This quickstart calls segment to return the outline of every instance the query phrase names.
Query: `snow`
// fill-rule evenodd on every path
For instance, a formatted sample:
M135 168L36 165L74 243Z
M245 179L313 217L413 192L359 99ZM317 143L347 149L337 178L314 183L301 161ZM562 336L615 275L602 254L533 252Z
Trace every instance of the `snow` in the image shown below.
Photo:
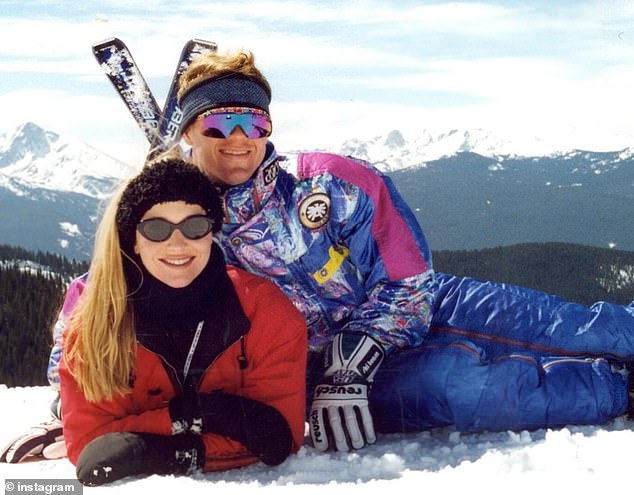
M47 131L32 123L26 123L0 137L0 186L8 189L16 194L25 195L30 189L37 188L48 190L80 193L101 199L111 194L113 185L134 172L134 168L111 157L74 138L63 138L53 132Z
M0 267L5 268L18 268L20 271L32 274L52 275L50 274L54 273L50 271L50 267L28 260L4 260L0 262Z
M565 428L556 430L472 434L468 435L445 429L415 434L380 435L376 444L353 453L319 453L309 445L274 469L261 464L225 472L198 474L191 477L155 476L144 478L130 478L98 488L84 488L84 493L138 494L145 493L230 494L234 495L251 494L256 490L260 494L341 494L352 495L385 492L408 494L415 493L434 495L458 493L487 494L550 494L562 489L567 493L605 493L611 490L628 491L631 462L629 449L634 445L634 422L618 417L607 425ZM47 387L8 388L0 384L1 419L0 446L28 427L46 419L51 392ZM17 464L0 464L0 476L6 479L75 479L74 468L66 458L52 461L34 461Z
M415 135L405 137L399 130L394 130L386 135L377 136L369 140L349 139L343 143L339 152L344 155L352 155L374 163L381 171L388 172L415 166L422 166L431 161L452 156L460 152L471 152L503 161L505 157L526 157L549 156L561 153L570 152L542 139L523 136L519 139L515 137L505 137L502 133L484 129L467 129L439 130L424 129L417 130Z
M599 280L600 285L609 293L626 288L631 287L634 282L634 265L627 264L602 266L602 274ZM609 245L610 249L615 247L614 243L610 243Z
M62 232L69 236L73 237L81 234L81 230L79 228L77 224L75 224L68 222L60 222L59 225Z

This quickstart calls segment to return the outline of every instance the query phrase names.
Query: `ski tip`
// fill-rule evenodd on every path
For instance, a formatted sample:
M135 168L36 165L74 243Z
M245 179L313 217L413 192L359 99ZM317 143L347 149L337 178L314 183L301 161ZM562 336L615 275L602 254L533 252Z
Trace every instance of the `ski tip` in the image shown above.
M198 44L202 46L205 46L217 48L217 44L214 42L198 38L194 38L189 41L192 43Z
M212 51L217 51L217 44L214 42L201 39L197 38L192 39L188 40L183 49L183 53L194 50L202 50L206 49Z
M115 47L122 48L126 46L124 42L120 39L116 37L111 37L104 40L94 43L92 47L93 52L102 50L108 47Z

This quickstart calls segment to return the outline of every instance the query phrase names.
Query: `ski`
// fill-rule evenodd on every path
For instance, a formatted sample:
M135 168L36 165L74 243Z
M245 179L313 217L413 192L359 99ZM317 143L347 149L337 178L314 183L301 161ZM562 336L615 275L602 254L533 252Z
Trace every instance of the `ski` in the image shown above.
M104 71L117 92L123 100L137 123L149 141L153 142L158 136L161 117L161 110L125 43L117 38L111 38L92 45L92 50L95 57Z
M218 49L215 43L199 39L192 39L187 42L183 48L167 95L160 122L160 140L151 141L151 149L167 150L177 141L180 124L182 120L182 113L178 105L177 99L178 85L179 78L195 58L206 51L214 51Z
M179 78L195 58L206 51L214 51L218 48L215 43L199 39L189 40L183 47L166 99L163 112L158 104L126 45L119 38L111 38L93 45L93 52L95 56L150 143L149 158L168 149L177 142L180 123L182 119L182 114L177 102L178 82Z

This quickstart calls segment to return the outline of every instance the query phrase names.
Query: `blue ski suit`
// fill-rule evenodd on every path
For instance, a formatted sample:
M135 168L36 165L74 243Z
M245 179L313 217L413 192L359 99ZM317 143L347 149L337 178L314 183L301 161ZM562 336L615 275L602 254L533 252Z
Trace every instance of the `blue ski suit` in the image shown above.
M433 271L429 247L413 215L388 178L363 162L325 153L298 154L297 163L282 167L271 145L264 162L253 179L224 191L226 221L220 236L229 262L275 281L307 318L311 355L309 389L322 375L318 354L338 331L366 332L383 345L387 355L376 376L370 397L370 405L378 432L414 431L453 424L461 431L523 429L572 424L600 423L624 413L627 405L627 381L624 371L610 361L625 361L634 356L634 310L605 303L590 309L535 291L440 274Z
M362 332L371 335L385 349L386 357L376 374L370 395L370 406L377 432L406 432L451 425L464 432L533 429L574 424L599 424L624 413L628 405L627 376L622 364L634 358L634 307L600 303L588 308L533 290L433 272L430 249L415 218L388 178L364 162L327 153L301 153L293 161L278 156L269 141L265 160L250 180L222 191L226 218L219 238L229 263L274 281L306 317L309 336L308 401L312 399L312 388L323 375L321 354L337 332ZM62 330L59 324L48 376L54 386ZM85 281L78 279L75 289Z

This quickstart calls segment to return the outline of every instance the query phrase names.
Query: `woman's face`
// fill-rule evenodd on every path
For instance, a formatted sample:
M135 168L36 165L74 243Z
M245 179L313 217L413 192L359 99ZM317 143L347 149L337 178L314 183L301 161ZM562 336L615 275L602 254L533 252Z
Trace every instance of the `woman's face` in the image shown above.
M136 230L135 253L139 256L143 264L150 274L167 285L174 288L182 288L187 286L200 274L207 264L211 256L212 234L210 233L197 240L192 240L185 237L180 230L175 229L167 240L160 242L155 242L145 238ZM183 201L176 201L157 204L146 212L142 219L162 218L176 225L192 215L205 215L205 210L199 205L188 204Z
M196 120L188 127L183 136L185 140L192 148L192 162L215 181L231 186L241 184L248 180L263 161L266 151L267 138L249 139L240 127L236 127L228 138L218 138L208 137L203 134L201 121Z

